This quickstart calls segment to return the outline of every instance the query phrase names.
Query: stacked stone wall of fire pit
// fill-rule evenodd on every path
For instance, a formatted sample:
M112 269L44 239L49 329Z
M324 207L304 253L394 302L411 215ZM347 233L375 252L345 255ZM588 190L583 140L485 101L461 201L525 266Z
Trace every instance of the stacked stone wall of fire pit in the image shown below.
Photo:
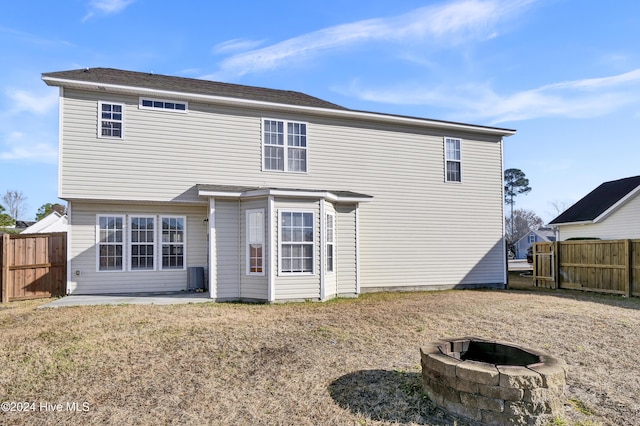
M489 425L541 425L547 423L561 412L564 402L564 389L566 382L566 364L560 359L534 349L525 348L518 345L470 337L435 342L421 349L422 376L425 393L439 407L458 416Z

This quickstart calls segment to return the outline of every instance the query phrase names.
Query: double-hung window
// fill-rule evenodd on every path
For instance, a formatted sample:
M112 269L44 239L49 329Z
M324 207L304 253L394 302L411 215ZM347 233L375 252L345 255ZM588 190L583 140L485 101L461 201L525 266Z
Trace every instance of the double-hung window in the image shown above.
M132 216L130 219L130 266L131 270L155 270L154 244L155 240L154 217L140 216Z
M302 212L282 211L280 214L280 226L279 230L280 234L280 271L283 273L314 273L314 214L311 212Z
M161 260L162 269L184 269L185 267L185 217L161 216Z
M296 172L307 172L307 125L304 123L265 119L263 122L263 170L273 171Z
M264 275L264 268L263 270L264 263L264 209L257 209L255 210L248 210L246 213L246 228L247 250L247 275Z
M118 215L99 215L97 218L97 243L98 249L97 253L98 271L122 271L124 268L124 216Z
M446 182L461 182L461 139L445 138L445 178Z
M123 139L123 124L124 116L123 118L124 104L100 102L98 104L99 111L98 112L98 136L104 138L108 138Z
M335 220L333 214L327 214L326 217L326 272L334 272L335 256L334 244L335 238Z

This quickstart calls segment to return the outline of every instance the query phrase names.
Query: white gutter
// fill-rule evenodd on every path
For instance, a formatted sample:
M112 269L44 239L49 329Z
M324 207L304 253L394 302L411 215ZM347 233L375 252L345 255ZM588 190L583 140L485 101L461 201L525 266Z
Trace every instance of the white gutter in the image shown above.
M364 119L374 121L383 121L401 124L406 124L450 130L466 131L494 135L509 136L515 134L515 130L478 126L462 123L444 122L412 117L397 116L381 113L302 106L269 102L183 92L120 85L78 80L72 80L45 76L41 78L48 84L53 86L78 85L100 91L130 92L134 91L139 94L148 94L162 97L187 98L205 102L213 102L244 107L258 107L278 108L325 115L350 118Z
M337 202L356 202L360 203L372 201L373 197L360 197L340 196L328 191L301 191L289 190L267 189L256 189L258 190L240 191L232 191L230 192L214 190L198 190L198 196L221 198L223 197L230 198L248 198L272 196L277 196L295 198L320 198Z

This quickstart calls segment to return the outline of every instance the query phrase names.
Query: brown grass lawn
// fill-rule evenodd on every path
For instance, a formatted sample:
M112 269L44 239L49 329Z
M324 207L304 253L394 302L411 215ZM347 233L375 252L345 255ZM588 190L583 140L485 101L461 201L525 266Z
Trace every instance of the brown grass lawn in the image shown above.
M561 291L526 290L531 282L514 274L510 285L520 290L498 291L459 291L368 294L355 299L316 303L262 305L215 303L163 306L108 306L35 309L47 301L14 302L0 306L0 401L36 403L23 412L0 413L0 424L259 424L305 425L464 424L436 409L421 393L419 346L440 338L472 335L509 341L543 349L567 361L568 369L566 416L556 419L555 425L640 424L640 370L637 363L640 344L640 300ZM77 402L80 412L67 411L66 403ZM53 411L48 405L62 404L61 411Z

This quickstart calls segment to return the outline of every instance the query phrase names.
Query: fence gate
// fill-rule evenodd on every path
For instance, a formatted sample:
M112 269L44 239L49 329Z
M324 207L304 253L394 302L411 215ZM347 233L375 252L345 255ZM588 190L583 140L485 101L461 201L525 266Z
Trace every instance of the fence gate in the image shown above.
M13 235L5 234L0 236L0 302L4 303L9 301L39 298L64 295L66 291L66 267L67 233L51 233L49 234L21 234Z
M535 287L556 288L556 279L555 274L556 270L555 265L556 255L553 243L547 242L539 242L533 244L533 276Z

